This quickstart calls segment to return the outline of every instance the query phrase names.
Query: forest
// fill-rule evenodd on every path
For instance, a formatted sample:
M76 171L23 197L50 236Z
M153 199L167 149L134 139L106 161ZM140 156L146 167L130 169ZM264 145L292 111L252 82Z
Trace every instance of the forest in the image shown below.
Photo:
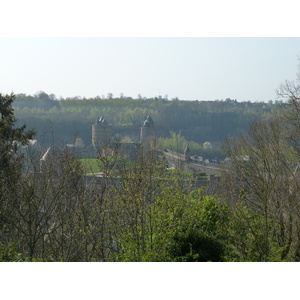
M92 125L101 116L105 117L110 125L114 127L117 131L126 126L139 129L146 115L151 116L159 133L157 137L162 139L162 147L168 148L172 142L170 138L184 139L177 150L182 151L188 142L190 147L195 153L202 150L201 146L207 141L213 144L215 149L219 149L222 142L228 137L236 137L247 131L251 123L255 121L269 118L278 106L278 102L259 103L241 102L231 99L208 101L187 101L176 99L169 100L163 97L143 98L139 95L138 99L122 96L116 98L111 94L91 99L77 97L64 99L64 98L57 99L54 94L49 95L41 91L32 96L18 93L13 103L14 113L18 120L16 124L20 126L25 124L30 128L36 128L36 138L46 147L52 144L73 143L75 135L83 140L87 147L91 144Z
M299 161L300 149L300 103L299 99L300 81L284 83L278 90L278 95L283 99L281 103L240 103L235 100L227 99L220 101L183 101L176 99L170 100L162 98L148 99L114 98L111 94L107 98L85 99L58 99L41 91L34 96L0 94L0 261L75 262L233 262L300 261ZM99 152L97 159L102 171L100 177L88 175L89 171L72 152L62 146L46 160L41 160L44 152L32 153L20 153L20 149L34 138L44 139L46 145L58 143L64 138L69 144L75 136L81 138L87 147L91 142L91 126L99 116L105 116L113 126L140 126L147 113L169 134L157 138L157 144L171 142L172 138L200 145L206 141L221 146L227 159L223 174L205 187L196 186L194 174L181 170L167 170L160 150L154 142L143 146L134 160L130 161L120 154L107 157Z

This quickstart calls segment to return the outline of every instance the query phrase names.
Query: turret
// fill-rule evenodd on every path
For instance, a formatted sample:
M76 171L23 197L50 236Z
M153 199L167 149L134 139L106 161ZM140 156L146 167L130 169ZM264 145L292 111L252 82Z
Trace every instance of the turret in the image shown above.
M107 147L110 143L111 128L108 124L107 120L103 117L101 116L92 126L92 143L95 148L102 151L104 147Z
M141 128L140 137L140 143L143 144L145 143L147 139L149 139L150 136L154 136L154 123L149 114L145 119Z
M154 124L154 123L151 117L149 116L151 115L148 115L143 123L143 127L148 127L153 128Z

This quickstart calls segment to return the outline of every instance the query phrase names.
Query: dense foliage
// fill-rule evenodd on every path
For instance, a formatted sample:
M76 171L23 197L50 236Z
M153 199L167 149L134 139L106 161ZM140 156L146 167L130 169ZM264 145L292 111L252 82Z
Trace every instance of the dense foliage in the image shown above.
M91 145L91 127L97 118L104 116L110 124L116 127L127 126L140 127L146 115L151 115L157 127L158 137L165 138L170 138L169 132L171 131L184 137L187 141L202 145L205 141L209 141L218 145L228 136L238 136L242 133L247 131L252 121L267 117L274 109L275 105L271 103L264 103L238 102L232 99L209 101L181 101L177 99L169 100L162 98L143 98L133 99L129 97L113 98L111 94L108 98L98 98L89 99L77 97L57 100L53 94L49 95L43 92L39 92L34 96L19 94L14 102L15 113L19 120L19 124L26 124L31 128L36 128L38 139L49 145L54 141L57 145L62 142L73 143L75 134L83 139L86 146Z
M177 100L112 98L104 99L57 99L42 92L34 96L19 95L12 109L13 95L1 96L1 166L1 208L0 260L5 261L170 261L174 262L225 261L300 261L300 228L298 163L299 151L299 97L290 84L281 90L290 95L289 103L277 112L272 103L264 104L239 103L233 100L206 102L186 102ZM169 147L181 151L187 142L196 151L212 151L202 145L204 141L219 142L228 135L236 138L228 140L224 150L229 159L220 180L208 183L214 187L200 188L195 183L195 177L180 171L167 172L155 149L146 146L142 147L135 160L131 161L121 155L105 157L99 154L97 159L83 163L65 148L53 149L47 160L40 160L44 152L36 153L37 157L30 157L30 168L23 169L23 156L18 154L18 148L33 137L33 131L25 132L25 127L16 127L15 113L21 122L38 128L40 138L43 131L56 139L55 134L60 131L59 138L73 138L77 129L76 143L89 145L88 137L91 133L91 125L99 115L104 115L116 126L126 125L139 126L145 114L151 114L155 122L171 134L159 138L158 143L162 148ZM101 170L101 176L86 176L87 172ZM252 120L259 120L251 125L248 134L241 135L250 125Z

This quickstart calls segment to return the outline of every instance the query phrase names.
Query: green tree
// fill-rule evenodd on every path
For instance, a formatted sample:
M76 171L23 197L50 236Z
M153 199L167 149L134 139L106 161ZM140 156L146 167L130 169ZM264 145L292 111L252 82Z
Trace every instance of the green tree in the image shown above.
M4 192L3 188L4 189L8 188L7 184L12 184L20 174L22 167L22 157L17 154L20 145L24 145L28 144L28 140L33 138L36 131L32 130L25 132L26 125L19 127L15 127L16 119L14 115L14 111L12 107L12 103L15 98L14 94L8 95L4 95L0 93L0 175L2 192Z
M250 260L267 261L274 260L279 254L280 260L291 259L298 260L299 254L299 237L298 233L300 224L299 197L299 186L298 167L294 160L295 152L291 146L291 140L288 133L289 125L278 117L267 121L253 123L248 134L235 141L228 141L226 149L230 162L227 167L228 172L221 177L221 181L224 185L220 192L222 198L230 204L233 210L233 222L239 223L239 229L235 233L241 233L244 227L244 234L239 235L241 239L235 239L240 241L240 245L236 244L241 260Z
M16 127L15 126L16 119L14 115L14 111L12 107L12 103L15 98L14 94L8 95L0 94L0 227L7 226L6 231L12 225L14 212L13 208L16 198L16 192L18 188L18 183L21 177L23 166L23 156L18 154L19 146L27 144L29 139L33 137L35 133L34 130L25 131L26 126ZM5 232L0 236L2 237L6 236Z
M12 173L16 166L15 163L20 160L15 159L19 144L27 144L29 139L33 137L35 133L33 129L25 133L26 124L18 128L15 128L16 119L14 115L14 111L12 107L12 103L15 98L14 94L8 95L4 95L0 93L0 154L0 169L2 175L7 176Z
M195 261L222 261L225 254L227 237L225 224L228 217L228 207L213 196L205 196L203 189L191 191L187 178L171 177L166 181L152 174L152 188L148 177L143 177L143 182L133 190L137 182L133 180L130 187L122 193L124 199L118 209L119 217L123 211L120 227L120 234L118 240L121 249L117 255L117 260L126 261L175 261L180 262Z

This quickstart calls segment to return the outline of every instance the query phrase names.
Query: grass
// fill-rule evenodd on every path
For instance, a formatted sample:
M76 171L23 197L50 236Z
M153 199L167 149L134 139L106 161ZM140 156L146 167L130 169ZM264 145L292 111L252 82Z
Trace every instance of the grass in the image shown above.
M91 158L83 158L85 159L80 159L78 160L81 164L87 174L103 172L105 168L105 167L102 160L101 159ZM125 167L126 169L131 167L134 163L131 161L125 161L125 163L119 159L120 160L115 161L115 157L111 156L109 156L105 158L105 164L112 164L115 166L114 167L118 165L120 169L124 168ZM110 165L109 168L110 168L114 166Z
M103 171L104 167L102 162L98 159L91 158L87 158L85 159L79 159L79 163L80 162L84 169L87 173L98 173L102 171Z

